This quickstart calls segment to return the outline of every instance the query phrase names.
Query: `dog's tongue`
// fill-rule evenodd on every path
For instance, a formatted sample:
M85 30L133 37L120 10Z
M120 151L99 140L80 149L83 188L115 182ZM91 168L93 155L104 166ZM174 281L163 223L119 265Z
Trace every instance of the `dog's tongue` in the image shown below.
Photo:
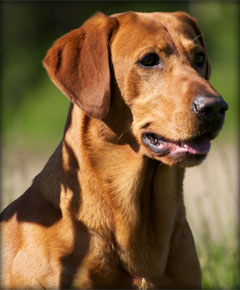
M177 155L185 153L187 153L195 155L203 155L208 153L210 149L211 145L209 138L205 137L197 138L191 141L185 142L177 142L166 140L165 140L159 136L154 134L146 134L144 135L143 136L143 142L154 152L162 156L167 155L165 154Z
M179 143L171 142L165 142L167 143L163 144L159 146L166 147L163 149L169 150L171 154L175 154L180 153L187 152L191 154L197 155L206 154L209 152L211 145L210 141L209 140L204 138L205 139L200 139L196 141L193 141L180 144Z
M209 152L211 145L210 141L207 139L203 139L196 142L192 141L192 142L185 143L183 146L187 151L188 152L192 154L207 154Z

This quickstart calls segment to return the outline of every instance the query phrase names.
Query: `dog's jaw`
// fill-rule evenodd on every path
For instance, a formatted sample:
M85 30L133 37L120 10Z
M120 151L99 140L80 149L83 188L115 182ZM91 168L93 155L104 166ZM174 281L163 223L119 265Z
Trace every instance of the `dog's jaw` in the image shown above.
M144 133L142 136L142 142L144 147L145 145L146 154L152 158L156 159L164 163L169 165L178 164L182 166L187 167L199 164L200 162L204 160L208 153L210 149L211 145L210 139L206 137L200 137L187 141L173 141L167 140L155 134L151 133Z

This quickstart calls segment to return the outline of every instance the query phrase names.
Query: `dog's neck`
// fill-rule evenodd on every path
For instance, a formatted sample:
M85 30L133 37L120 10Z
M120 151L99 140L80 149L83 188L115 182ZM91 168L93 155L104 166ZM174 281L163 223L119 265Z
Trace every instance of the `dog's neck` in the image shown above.
M150 268L160 268L166 263L167 257L162 257L161 253L168 253L169 244L174 226L174 218L169 219L169 215L177 215L179 210L177 206L182 198L182 192L174 192L176 188L182 188L182 183L184 171L180 168L167 166L140 154L137 149L136 140L126 143L133 136L127 136L120 140L117 134L104 122L87 117L78 107L74 106L70 110L63 140L41 173L35 180L41 187L41 191L45 197L61 209L63 214L69 214L86 225L88 229L110 240L113 236L126 267L141 274L141 269L135 269L133 264L136 259L141 260L135 264L142 265L142 269ZM147 241L154 241L158 244L159 254L151 251L151 246ZM143 259L141 252L143 248L148 248L148 258ZM105 212L103 221L101 211ZM142 263L149 263L148 266Z

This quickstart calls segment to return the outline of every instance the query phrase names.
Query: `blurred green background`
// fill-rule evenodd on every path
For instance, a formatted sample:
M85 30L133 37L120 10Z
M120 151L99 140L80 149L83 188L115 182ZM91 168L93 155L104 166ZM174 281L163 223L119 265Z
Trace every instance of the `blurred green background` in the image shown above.
M221 161L219 166L224 168L217 182L222 179L226 179L227 189L222 194L221 204L227 199L232 198L227 211L234 212L234 216L226 217L230 223L224 221L217 229L219 234L216 238L212 238L213 225L209 232L203 230L204 222L197 226L195 237L197 243L203 274L203 288L240 288L238 273L238 257L236 211L237 171L237 165L232 163L237 159L238 101L239 77L238 73L239 39L239 3L230 1L220 2L190 1L124 1L36 2L1 2L2 39L1 44L2 83L1 100L1 115L3 154L2 163L4 200L3 206L22 192L27 185L22 180L32 179L46 161L47 156L53 151L61 138L69 105L68 101L51 82L42 66L42 61L47 50L56 38L69 31L80 26L86 19L98 11L108 14L132 10L145 12L158 11L174 11L179 10L187 12L197 18L206 41L208 51L212 66L211 84L222 94L229 105L225 126L217 145L219 149L218 157ZM202 210L200 219L209 222L208 212ZM218 193L218 189L210 179L205 183L213 187L212 192ZM212 210L216 207L218 197L213 201ZM215 219L223 219L221 212ZM231 233L225 229L229 227L233 227ZM228 196L224 195L229 189ZM191 209L189 215L191 217Z

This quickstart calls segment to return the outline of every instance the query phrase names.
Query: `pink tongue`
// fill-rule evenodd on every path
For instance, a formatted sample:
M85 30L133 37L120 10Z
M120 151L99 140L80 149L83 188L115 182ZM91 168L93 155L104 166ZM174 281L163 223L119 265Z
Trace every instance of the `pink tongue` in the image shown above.
M202 140L198 142L190 142L183 145L185 146L183 146L187 151L188 152L192 154L207 154L209 152L211 145L210 141L208 140Z
M165 142L159 146L163 149L169 150L171 153L172 154L187 152L191 153L192 154L206 154L209 152L211 144L209 140L207 139L204 139L200 140L196 141L198 142L191 141L193 142L184 143L182 146L177 143L171 142Z

